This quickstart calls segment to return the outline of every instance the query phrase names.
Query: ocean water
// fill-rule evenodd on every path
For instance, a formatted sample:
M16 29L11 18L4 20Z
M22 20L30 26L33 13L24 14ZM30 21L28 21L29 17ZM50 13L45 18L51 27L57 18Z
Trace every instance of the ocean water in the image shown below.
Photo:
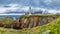
M14 12L10 12L8 13L4 13L0 14L0 18L8 17L12 17L14 20L20 17L20 16L25 14L26 13Z
M15 20L21 16L22 15L0 15L0 18L9 17L11 17Z

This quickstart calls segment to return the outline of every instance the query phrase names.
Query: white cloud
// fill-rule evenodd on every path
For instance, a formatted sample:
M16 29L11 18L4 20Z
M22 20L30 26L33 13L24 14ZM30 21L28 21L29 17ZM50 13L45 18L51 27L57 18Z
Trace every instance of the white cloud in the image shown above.
M11 11L18 11L16 10L25 11L29 11L29 6L24 6L17 4L11 4L7 5L11 7L0 7L0 13L3 13ZM43 10L42 11L48 10L49 13L54 13L52 14L59 13L60 13L60 11L47 9L46 8L34 7L30 7L35 11Z
M50 6L51 4L52 6L56 4L56 5L60 5L60 0L43 0L43 4L44 2L45 4Z
M8 12L9 10L14 11L18 9L19 8L13 7L15 8L11 7L10 8L0 7L0 8L0 13Z
M47 5L51 3L53 1L51 0L44 0L44 1Z
M55 14L60 13L60 11L59 10L55 10L51 9L53 10L48 10L48 13Z
M56 14L56 10L49 10L48 9L49 13Z
M28 6L24 6L19 9L22 10L28 11L29 9L29 7Z
M17 4L8 4L8 6L13 7L17 7L21 5Z
M23 6L18 4L10 4L6 5L10 7L3 7L5 6L0 7L0 13L3 13L11 11L17 11L19 9L21 12L23 10L28 11L29 10L27 6Z
M11 11L18 11L16 10L25 11L29 11L29 6L24 6L17 4L9 4L6 6L10 6L8 7L3 7L5 6L1 7L0 8L0 13L3 13ZM30 7L35 10L40 10L40 8L38 7Z
M2 7L0 7L0 13L6 12L7 9Z

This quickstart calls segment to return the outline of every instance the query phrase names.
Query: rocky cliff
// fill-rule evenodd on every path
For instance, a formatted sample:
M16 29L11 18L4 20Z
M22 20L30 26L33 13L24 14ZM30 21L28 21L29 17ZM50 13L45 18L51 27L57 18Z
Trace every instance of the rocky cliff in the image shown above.
M20 26L20 28L30 28L42 25L52 22L53 20L59 17L60 17L60 15L56 15L50 16L49 15L47 16L35 15L31 15L29 16L25 16L18 19Z
M37 26L41 26L45 24L49 23L53 21L57 18L60 17L60 15L23 15L18 18L19 19L13 20L14 19L7 17L9 18L0 18L0 27L10 28L17 29L30 28L36 27Z

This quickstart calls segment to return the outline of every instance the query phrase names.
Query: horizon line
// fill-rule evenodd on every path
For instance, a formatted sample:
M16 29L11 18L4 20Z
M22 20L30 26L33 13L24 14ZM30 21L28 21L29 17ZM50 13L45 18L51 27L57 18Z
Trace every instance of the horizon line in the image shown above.
M0 16L3 15L26 15L24 14L0 14Z

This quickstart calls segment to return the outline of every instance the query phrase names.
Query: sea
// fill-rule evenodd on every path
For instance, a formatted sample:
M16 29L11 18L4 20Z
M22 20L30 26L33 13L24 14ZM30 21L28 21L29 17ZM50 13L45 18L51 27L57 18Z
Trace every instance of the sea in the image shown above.
M0 12L0 18L9 17L11 17L15 20L21 16L21 15L25 15L25 13L15 12L10 12L8 13L3 13L1 14Z
M21 16L22 15L0 15L0 18L9 17L11 17L15 20Z

